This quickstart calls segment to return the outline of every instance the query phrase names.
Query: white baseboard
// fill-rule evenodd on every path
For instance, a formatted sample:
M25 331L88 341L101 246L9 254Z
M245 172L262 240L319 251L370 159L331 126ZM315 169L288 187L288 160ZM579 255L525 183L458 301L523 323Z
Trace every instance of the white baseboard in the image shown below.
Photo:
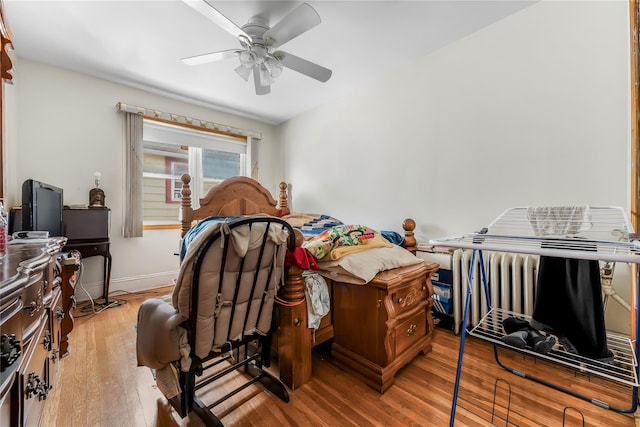
M118 291L124 291L128 293L144 291L164 286L172 285L174 280L178 275L177 269L176 271L156 273L152 274L114 279L111 280L109 291L110 294L118 294ZM75 297L77 302L88 301L90 295L92 299L101 298L103 293L103 281L79 282L75 290Z

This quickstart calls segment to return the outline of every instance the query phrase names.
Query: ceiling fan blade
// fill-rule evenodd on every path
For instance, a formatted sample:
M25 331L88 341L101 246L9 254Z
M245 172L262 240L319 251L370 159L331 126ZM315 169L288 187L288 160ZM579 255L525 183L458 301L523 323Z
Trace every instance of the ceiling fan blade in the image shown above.
M328 81L332 75L332 71L326 68L301 58L286 52L280 51L276 51L273 55L278 59L279 59L283 66L315 79L322 82Z
M272 39L274 42L274 47L280 46L319 24L321 20L317 12L307 3L303 3L287 15L270 29L265 32L263 36L264 40Z
M260 78L259 67L254 67L253 69L254 83L256 95L265 95L270 93L270 86L263 86L262 87Z
M252 38L239 27L215 8L206 0L182 0L182 1L207 18L235 37L243 36L250 40Z
M237 56L240 51L236 49L230 49L232 50L227 50L198 55L184 58L180 59L184 64L191 65L198 65L212 62L222 60L229 59Z

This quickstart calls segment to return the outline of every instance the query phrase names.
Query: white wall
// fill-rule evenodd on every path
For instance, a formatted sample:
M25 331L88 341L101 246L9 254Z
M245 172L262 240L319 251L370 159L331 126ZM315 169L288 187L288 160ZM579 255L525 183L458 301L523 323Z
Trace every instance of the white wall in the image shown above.
M629 210L630 190L630 86L628 1L543 1L448 46L337 101L304 114L280 126L279 131L284 144L286 180L290 182L292 209L302 212L322 212L349 222L363 223L375 228L400 231L403 217L415 218L418 242L479 230L509 207L535 205L616 205ZM618 268L618 292L625 297L629 296L627 276ZM622 331L629 326L625 315L613 328Z
M444 48L337 101L311 111L280 126L284 145L286 177L292 188L292 202L295 210L328 213L349 222L356 221L380 228L401 230L400 223L405 216L416 218L419 241L481 229L506 208L522 205L563 204L598 204L628 206L630 150L628 2L576 2L555 1L538 3Z
M118 101L262 132L264 137L260 143L260 180L273 194L277 194L278 184L282 179L282 157L273 126L252 120L181 102L121 85L18 58L14 63L15 85L7 92L7 166L6 193L11 205L19 205L21 201L21 186L24 179L32 178L63 188L65 204L87 204L90 190L94 185L94 171L102 172L101 187L106 193L106 204L111 210L111 251L113 259L111 290L123 289L129 291L167 284L176 274L178 267L178 257L172 254L178 251L179 230L145 230L143 238L125 239L121 237L124 183L123 178L123 116L115 110ZM84 285L94 298L102 294L102 258L94 257L84 260ZM78 298L85 299L84 293L79 291Z

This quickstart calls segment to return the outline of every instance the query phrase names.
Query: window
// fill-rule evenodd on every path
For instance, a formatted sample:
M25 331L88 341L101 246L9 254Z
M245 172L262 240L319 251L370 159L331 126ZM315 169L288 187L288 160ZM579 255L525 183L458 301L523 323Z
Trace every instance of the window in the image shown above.
M198 200L204 196L209 189L227 178L240 175L249 176L249 142L242 138L228 137L211 133L145 119L143 132L144 146L143 187L143 217L145 226L179 224L179 219L182 182L179 177L188 172L191 176L192 201L196 206Z
M166 179L166 203L179 203L181 200L181 194L182 182L180 178L182 175L189 172L188 165L188 161L178 158L166 157L166 165L165 169L170 176L170 178Z

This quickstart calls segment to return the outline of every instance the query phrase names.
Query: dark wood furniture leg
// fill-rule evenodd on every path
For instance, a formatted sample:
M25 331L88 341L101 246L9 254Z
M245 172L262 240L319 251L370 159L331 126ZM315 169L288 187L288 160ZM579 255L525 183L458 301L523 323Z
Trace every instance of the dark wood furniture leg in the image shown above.
M104 280L103 293L103 297L105 301L104 304L107 305L108 303L108 299L110 283L111 271L112 258L109 249L109 244L107 244L106 254L103 255L104 259Z
M61 322L60 353L61 358L66 356L70 353L68 337L74 326L73 309L75 305L75 290L77 275L80 265L80 256L78 252L77 256L73 256L67 257L67 260L61 258L62 269L61 273L62 279L61 287L62 295L62 304L64 316Z

